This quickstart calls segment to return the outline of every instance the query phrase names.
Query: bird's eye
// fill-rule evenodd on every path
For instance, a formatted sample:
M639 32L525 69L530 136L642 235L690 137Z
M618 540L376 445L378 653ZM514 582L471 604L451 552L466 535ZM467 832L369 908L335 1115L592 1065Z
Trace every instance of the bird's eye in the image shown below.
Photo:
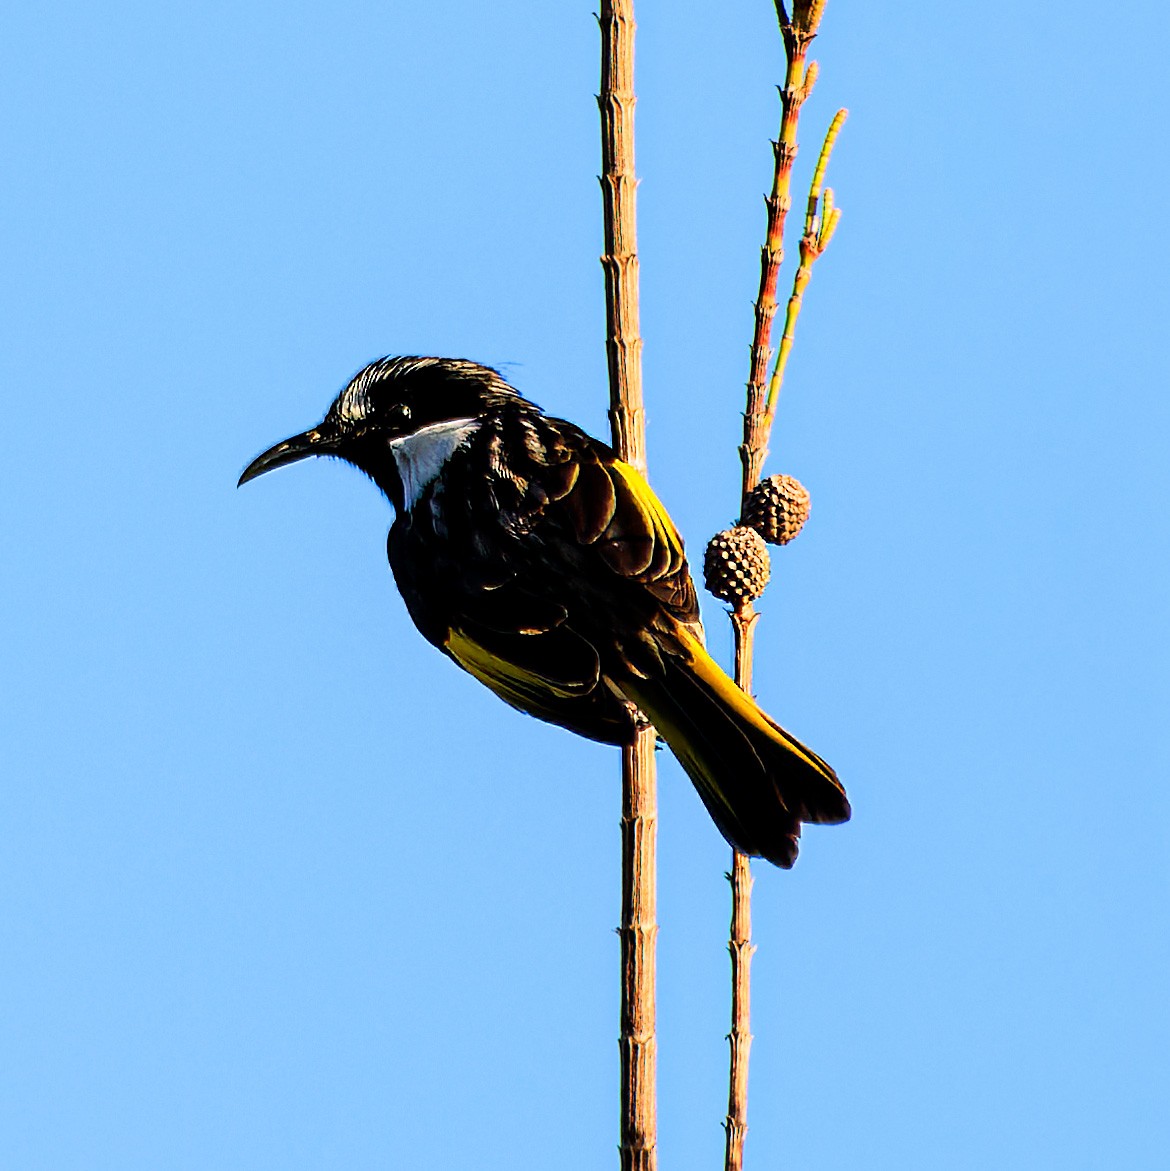
M396 418L402 422L406 422L410 420L411 416L411 411L409 406L405 404L401 404L394 411Z

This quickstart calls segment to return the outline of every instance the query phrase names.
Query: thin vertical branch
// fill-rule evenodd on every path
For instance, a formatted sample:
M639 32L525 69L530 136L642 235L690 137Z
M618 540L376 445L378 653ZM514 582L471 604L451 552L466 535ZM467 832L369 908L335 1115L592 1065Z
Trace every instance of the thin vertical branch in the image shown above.
M600 109L605 252L601 260L605 274L610 415L613 446L621 459L646 472L645 422L642 402L638 264L636 241L636 182L634 160L634 37L633 0L602 0L600 11L602 46ZM656 1171L656 829L657 811L653 729L641 718L634 743L623 749L621 960L621 1091L620 1160L622 1171Z
M610 391L610 418L614 445L620 457L644 473L646 468L644 411L642 406L641 341L639 321L639 266L636 241L636 181L634 159L634 116L636 100L633 86L634 38L633 0L607 0L601 4L602 62L600 106L601 118L603 173L601 177L606 252L601 259L605 275L607 323L606 343Z
M832 193L827 191L822 215L817 219L825 168L844 113L834 119L816 167L801 244L801 260L787 314L779 353L771 378L767 380L779 273L784 257L783 234L791 204L791 171L798 150L797 133L801 108L815 85L819 71L816 61L806 63L808 47L817 34L826 0L794 0L791 17L783 0L774 0L786 55L786 77L780 92L782 106L780 132L773 143L774 169L772 190L767 200L767 226L755 314L742 443L739 449L742 469L741 513L760 479L767 454L776 403L805 286L813 263L827 245L841 213L832 207ZM755 949L751 941L751 892L753 881L748 857L733 850L731 872L732 910L729 945L732 973L732 1002L725 1154L725 1171L742 1171L747 1130L748 1073L752 1035L750 1031L750 964ZM759 617L751 601L743 601L730 614L734 634L736 683L746 692L751 693L755 630Z
M784 230L791 203L791 171L798 150L797 131L801 108L815 85L818 73L816 61L806 65L807 50L817 30L791 22L782 3L777 2L777 13L784 42L787 63L785 81L779 91L782 105L781 122L777 139L773 142L774 168L772 190L766 200L767 226L765 242L761 252L761 275L756 303L744 426L744 438L739 450L743 469L743 501L758 483L767 449L765 404L768 367L771 356L770 341L777 304L776 293L779 273L784 257Z
M656 966L656 790L655 735L652 727L641 726L635 744L623 748L622 875L621 965L622 969L621 1032L621 1098L620 1165L623 1171L657 1171L655 970Z
M750 1031L750 965L755 949L751 942L751 892L753 881L748 857L733 849L731 871L727 876L732 888L732 913L728 949L731 957L732 979L732 1022L729 1036L729 1101L725 1129L725 1171L742 1171L747 1126L748 1074L752 1035ZM735 644L735 681L746 693L751 691L753 648L752 632L759 617L749 601L740 605L732 615Z

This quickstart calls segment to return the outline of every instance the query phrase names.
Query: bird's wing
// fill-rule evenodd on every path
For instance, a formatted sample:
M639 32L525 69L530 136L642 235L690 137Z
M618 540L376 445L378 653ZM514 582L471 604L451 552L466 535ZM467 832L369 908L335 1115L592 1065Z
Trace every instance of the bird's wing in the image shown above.
M566 623L568 609L533 589L527 576L512 558L461 557L436 542L425 526L394 526L388 544L392 569L414 622L424 636L508 704L530 715L563 726L587 738L610 744L629 743L634 719L622 698L600 683L600 665L596 648Z
M677 623L699 631L698 606L681 539L664 507L639 473L570 423L533 414L512 415L486 424L473 442L450 458L442 479L391 532L389 553L396 580L418 628L428 639L513 706L591 738L612 743L628 743L632 720L626 701L602 681L612 672L659 675Z
M467 622L450 627L443 648L451 658L510 705L523 712L568 728L587 738L613 744L629 743L634 717L618 696L602 683L598 655L593 646L565 626L538 635L502 634Z
M572 472L568 475L554 464L559 480L566 485L562 494L549 491L548 520L564 519L560 527L561 549L576 572L584 572L601 592L613 591L616 578L641 587L639 591L620 590L630 602L642 594L645 617L660 606L685 625L699 627L698 601L687 563L683 542L669 514L644 477L630 465L618 459L610 449L562 420L544 419L571 457L567 462ZM537 483L545 482L538 467L535 471Z

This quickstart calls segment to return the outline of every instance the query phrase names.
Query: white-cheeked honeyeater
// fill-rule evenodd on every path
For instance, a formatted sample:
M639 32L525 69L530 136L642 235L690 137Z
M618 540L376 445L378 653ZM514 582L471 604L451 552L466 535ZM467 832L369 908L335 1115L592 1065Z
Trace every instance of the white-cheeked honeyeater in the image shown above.
M396 515L387 540L390 565L411 617L425 638L515 708L599 742L618 745L630 742L640 708L680 761L725 839L738 850L788 868L796 859L801 822L838 823L849 819L849 803L832 768L768 717L719 667L705 649L695 590L678 531L644 477L570 422L544 415L492 370L472 362L428 357L391 357L370 364L351 381L317 426L257 456L240 477L241 485L274 468L314 455L341 457L366 473L393 503Z

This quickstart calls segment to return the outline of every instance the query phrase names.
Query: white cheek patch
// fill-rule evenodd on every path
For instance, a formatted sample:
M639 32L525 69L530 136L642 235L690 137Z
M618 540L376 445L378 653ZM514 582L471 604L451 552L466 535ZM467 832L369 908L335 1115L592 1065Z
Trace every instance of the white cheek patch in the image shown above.
M392 440L389 445L402 481L406 508L412 508L424 490L439 474L443 466L455 450L479 428L480 420L472 418L451 420L426 426L411 434Z

